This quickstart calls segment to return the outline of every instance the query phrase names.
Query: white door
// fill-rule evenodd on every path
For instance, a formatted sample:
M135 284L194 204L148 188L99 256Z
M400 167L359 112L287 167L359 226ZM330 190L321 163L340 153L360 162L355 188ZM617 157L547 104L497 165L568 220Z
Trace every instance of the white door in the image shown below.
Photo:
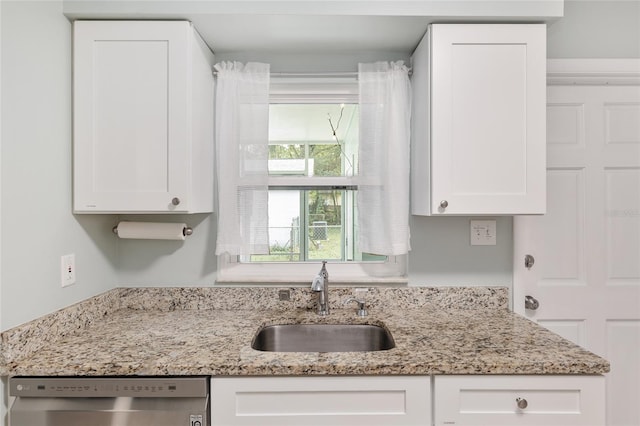
M547 113L547 214L543 216L523 216L514 218L514 310L601 356L611 361L611 371L607 376L607 425L640 425L640 86L637 81L623 81L628 85L614 85L622 80L590 73L569 84L548 86ZM538 310L525 309L524 299L527 294L539 301ZM535 264L527 269L524 259L527 254L533 256ZM640 76L637 60L631 67L636 76Z

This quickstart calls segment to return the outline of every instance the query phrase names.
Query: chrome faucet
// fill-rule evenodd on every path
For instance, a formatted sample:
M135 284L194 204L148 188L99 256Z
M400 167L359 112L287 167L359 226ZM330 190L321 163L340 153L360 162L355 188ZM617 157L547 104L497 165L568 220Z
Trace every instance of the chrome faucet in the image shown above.
M329 298L328 294L329 280L329 276L326 267L326 261L323 261L321 270L319 272L313 280L311 286L312 291L317 293L318 297L317 304L317 314L323 316L329 315Z

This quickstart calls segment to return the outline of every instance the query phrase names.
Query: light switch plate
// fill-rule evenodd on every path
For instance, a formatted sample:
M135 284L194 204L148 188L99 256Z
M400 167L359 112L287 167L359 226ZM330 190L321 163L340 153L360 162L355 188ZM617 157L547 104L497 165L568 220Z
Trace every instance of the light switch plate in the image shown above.
M477 245L496 245L496 220L470 220L470 243L472 246Z

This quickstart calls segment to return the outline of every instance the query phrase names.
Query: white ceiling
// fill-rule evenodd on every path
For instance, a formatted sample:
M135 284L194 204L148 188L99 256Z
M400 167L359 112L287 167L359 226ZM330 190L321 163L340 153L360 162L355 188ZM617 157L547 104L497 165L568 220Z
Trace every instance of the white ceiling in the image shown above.
M351 16L303 16L281 15L210 15L208 16L193 16L191 20L198 31L215 53L246 51L296 52L311 51L331 51L336 52L366 50L375 50L388 51L392 50L413 51L424 34L430 19L425 17Z
M251 51L256 52L287 53L306 52L395 51L409 52L413 50L431 22L507 21L512 22L547 22L560 18L563 13L564 0L161 0L63 0L63 13L70 19L189 19L215 53Z

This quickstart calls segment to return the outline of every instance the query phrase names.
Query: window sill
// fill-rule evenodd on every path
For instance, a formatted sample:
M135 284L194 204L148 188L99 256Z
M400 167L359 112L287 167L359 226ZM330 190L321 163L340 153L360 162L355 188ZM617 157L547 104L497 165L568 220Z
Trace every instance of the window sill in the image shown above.
M216 282L222 284L302 284L309 284L317 274L321 267L321 261L294 263L275 262L271 263L240 263L229 257L225 255L218 257L218 274ZM391 257L385 262L327 262L327 268L331 284L337 285L353 285L396 284L403 285L408 283L408 277L406 273L407 255Z
M310 284L315 274L305 279L289 279L285 277L272 277L264 278L236 276L223 278L219 277L216 280L216 284L237 284L258 285L265 286L272 285L276 286L285 284L288 285L306 285ZM368 285L404 285L408 284L408 277L378 277L342 279L338 277L335 278L330 275L330 285L335 286Z

